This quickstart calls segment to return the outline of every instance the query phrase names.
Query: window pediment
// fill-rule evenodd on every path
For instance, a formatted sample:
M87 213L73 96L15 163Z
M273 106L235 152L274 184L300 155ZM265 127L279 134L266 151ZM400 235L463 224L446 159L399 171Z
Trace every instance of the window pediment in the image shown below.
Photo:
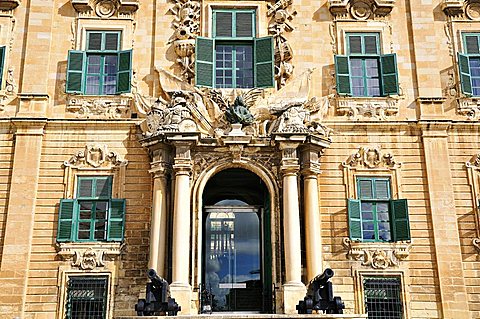
M130 15L137 11L139 7L139 3L138 0L71 0L72 5L75 9L80 15L95 16L95 15L101 18L109 18L113 16L119 16Z
M442 4L442 9L446 15L456 20L480 20L480 1L476 0L444 0Z
M332 15L337 19L348 19L352 18L356 20L366 20L371 19L377 17L382 17L386 16L390 14L395 5L396 0L329 0L328 3L329 9Z

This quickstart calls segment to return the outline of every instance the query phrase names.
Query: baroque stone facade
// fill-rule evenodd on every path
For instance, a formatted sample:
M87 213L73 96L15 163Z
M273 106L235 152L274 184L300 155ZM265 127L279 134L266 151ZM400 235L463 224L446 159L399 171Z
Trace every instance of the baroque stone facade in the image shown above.
M0 1L0 135L0 302L0 318L65 318L74 296L72 281L88 278L105 282L104 318L132 318L138 297L143 298L147 269L152 268L170 283L170 293L183 308L180 314L195 315L203 310L198 290L208 282L219 303L227 301L227 290L262 301L252 311L293 317L297 303L304 298L310 281L327 268L334 269L333 292L345 302L345 314L335 318L367 318L370 280L393 280L399 283L397 300L402 318L480 318L480 204L480 110L474 68L479 55L480 1L474 0L397 1L393 0L242 1L218 0L75 0L27 1ZM235 253L258 252L258 266L235 283L221 273L224 247L236 247ZM227 68L221 61L234 52L238 66L247 58L243 45L251 49L253 85L239 85L249 66ZM226 232L250 213L259 225L241 242L244 233ZM207 70L213 85L199 86L196 82ZM210 51L199 51L199 39L212 39ZM360 75L358 62L365 71L371 62L378 74ZM238 83L237 88L221 88L220 81ZM271 85L255 85L267 76ZM219 221L223 232L212 233ZM220 11L226 20L213 20ZM240 308L214 309L240 312Z

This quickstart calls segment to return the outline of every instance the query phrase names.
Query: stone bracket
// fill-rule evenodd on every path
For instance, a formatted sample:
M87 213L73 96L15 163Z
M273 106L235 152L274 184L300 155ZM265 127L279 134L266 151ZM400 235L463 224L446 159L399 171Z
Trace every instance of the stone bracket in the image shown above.
M0 11L10 11L14 9L20 5L21 1L19 0L4 0L0 1Z
M471 20L476 21L480 20L480 0L469 0L471 1L463 0L444 0L441 4L441 8L447 16L454 20Z
M335 18L346 19L351 17L357 20L366 20L373 16L374 17L378 16L383 17L390 14L395 5L396 0L374 0L370 1L364 0L328 0L328 6L331 13Z
M71 261L71 266L84 270L92 270L98 267L104 267L106 262L112 261L120 255L124 246L124 244L116 242L116 243L90 242L86 243L57 243L57 251L59 256L66 261Z
M360 265L377 269L385 269L392 267L399 266L400 262L404 260L409 256L411 247L412 246L411 242L368 242L359 242L353 241L348 238L343 238L343 244L347 251L348 258L359 261L363 261Z
M458 110L459 114L467 116L468 120L476 121L480 119L480 99L476 98L470 98L465 97L457 99L458 105Z
M399 110L399 97L369 97L365 98L361 97L339 97L336 99L337 103L336 111L343 115L347 115L352 120L366 119L383 120L387 120L387 116L393 116L398 114Z

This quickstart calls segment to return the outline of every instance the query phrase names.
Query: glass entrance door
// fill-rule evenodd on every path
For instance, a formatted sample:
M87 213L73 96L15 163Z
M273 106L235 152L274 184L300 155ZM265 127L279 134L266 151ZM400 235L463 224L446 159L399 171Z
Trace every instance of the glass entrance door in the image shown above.
M259 209L251 206L236 206L224 207L214 206L206 209L207 217L205 223L205 249L204 282L213 295L212 311L262 311L263 303L262 293L263 289L262 284L261 233Z

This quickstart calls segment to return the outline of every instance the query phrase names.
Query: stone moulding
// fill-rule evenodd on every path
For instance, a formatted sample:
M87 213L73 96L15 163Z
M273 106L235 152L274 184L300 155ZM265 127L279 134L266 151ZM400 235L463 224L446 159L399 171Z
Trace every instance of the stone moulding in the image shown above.
M348 238L343 238L343 244L347 251L348 258L359 261L361 261L361 266L370 267L374 269L386 269L390 267L395 267L400 265L400 262L405 260L409 256L411 247L412 246L411 242L400 242L386 243L380 242L370 243L353 241Z
M441 6L442 9L447 16L456 20L474 20L472 21L480 20L480 0L444 0Z
M19 0L0 0L0 11L9 11L14 9L20 5L21 1Z
M132 97L126 96L96 96L70 95L67 100L67 104L66 108L67 112L73 113L78 118L110 119L123 118L130 118L131 116Z
M328 6L331 13L334 17L342 19L351 18L358 20L366 20L373 17L383 17L389 15L395 5L396 0L328 0Z
M139 7L139 3L138 0L71 0L72 5L78 13L84 16L92 15L94 14L101 18L109 18L115 15L124 16L131 15L137 11Z
M398 114L399 110L399 97L374 97L376 98L368 97L365 98L361 97L338 97L335 99L337 104L336 111L340 114L347 115L352 120L356 120L369 118L376 120L386 120L388 116L393 116Z
M93 270L98 267L104 267L106 262L113 261L121 254L124 244L120 243L100 243L102 242L95 243L89 242L91 243L57 243L57 251L59 256L66 261L71 261L71 265L82 270Z
M457 99L458 105L458 112L459 114L467 116L468 119L474 121L480 120L480 99L476 98L471 98L463 97Z

